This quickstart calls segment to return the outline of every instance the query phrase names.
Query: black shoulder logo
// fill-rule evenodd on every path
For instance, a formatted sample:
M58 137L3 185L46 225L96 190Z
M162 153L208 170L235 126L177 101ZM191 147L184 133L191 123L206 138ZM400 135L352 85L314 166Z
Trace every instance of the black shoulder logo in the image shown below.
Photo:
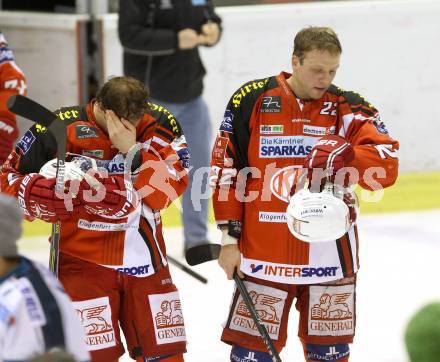
M279 96L264 96L262 99L261 107L260 108L260 112L265 113L280 113L281 111L281 97Z
M93 127L91 127L87 125L77 125L76 124L75 129L76 138L79 139L98 138L97 131L97 129Z

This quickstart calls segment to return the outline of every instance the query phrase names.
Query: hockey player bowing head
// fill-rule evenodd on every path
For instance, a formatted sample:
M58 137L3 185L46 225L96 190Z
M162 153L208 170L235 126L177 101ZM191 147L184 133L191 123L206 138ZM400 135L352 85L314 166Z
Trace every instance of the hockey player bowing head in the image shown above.
M396 179L398 162L396 152L399 143L391 137L380 119L378 110L357 93L340 89L332 83L338 69L342 50L338 37L332 29L323 27L311 27L301 30L295 37L292 58L293 73L282 72L277 75L248 82L233 94L227 107L212 154L212 170L210 181L214 189L213 204L217 223L223 234L219 263L230 280L235 269L243 278L257 310L278 352L286 345L288 316L294 300L296 309L300 312L298 333L307 361L349 361L349 344L354 339L356 319L355 306L356 274L359 267L355 196L348 192L339 199L335 197L333 183L345 185L344 168L354 176L361 187L371 190L392 185ZM272 361L239 294L235 292L228 318L222 336L223 341L232 345L231 361L256 360L263 362ZM310 181L311 189L301 190L293 197L294 204L288 209L292 189L301 185L298 169ZM323 219L328 216L343 217L340 221ZM326 175L323 182L314 176Z
M59 119L67 123L67 150L69 159L66 163L66 187L61 199L54 191L57 145L50 132L38 125L32 127L18 143L1 176L3 190L19 198L22 210L29 220L37 218L50 222L61 220L59 278L74 302L86 334L86 341L94 361L115 361L125 352L121 342L119 324L124 333L130 357L142 361L149 358L164 361L182 361L186 346L185 332L179 294L170 277L162 231L160 212L185 190L187 183L188 153L181 127L173 115L160 106L148 102L148 94L141 82L129 77L114 77L102 86L96 98L84 106L64 107L56 111Z

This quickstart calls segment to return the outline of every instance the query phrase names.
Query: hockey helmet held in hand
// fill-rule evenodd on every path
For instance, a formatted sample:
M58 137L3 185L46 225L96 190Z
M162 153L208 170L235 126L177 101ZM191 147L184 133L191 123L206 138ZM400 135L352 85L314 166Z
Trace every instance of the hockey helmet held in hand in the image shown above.
M323 191L318 193L313 193L307 188L302 189L293 195L290 200L286 213L288 227L290 232L297 238L308 243L333 241L343 236L351 227L355 222L358 211L358 201L355 193L350 189L346 189L330 183L326 183Z
M71 181L73 180L82 181L84 178L88 184L96 189L99 185L99 182L88 172L91 170L98 171L97 163L95 159L85 156L79 155L72 158L72 160L68 162L65 162L65 181ZM57 171L57 157L45 163L40 169L39 174L47 178L55 178Z

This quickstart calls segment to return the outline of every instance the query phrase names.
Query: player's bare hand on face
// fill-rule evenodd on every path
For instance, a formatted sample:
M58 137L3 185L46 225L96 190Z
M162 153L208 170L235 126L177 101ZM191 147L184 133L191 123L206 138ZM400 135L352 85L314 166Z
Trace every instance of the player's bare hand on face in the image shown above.
M136 127L131 123L123 118L119 118L112 110L106 110L105 117L107 124L107 128L109 137L113 144L121 153L125 154L129 151L131 147L135 145L136 141Z
M218 260L219 265L223 268L229 280L233 279L233 274L236 269L240 278L244 277L243 273L240 271L241 257L240 251L238 245L232 244L222 246Z

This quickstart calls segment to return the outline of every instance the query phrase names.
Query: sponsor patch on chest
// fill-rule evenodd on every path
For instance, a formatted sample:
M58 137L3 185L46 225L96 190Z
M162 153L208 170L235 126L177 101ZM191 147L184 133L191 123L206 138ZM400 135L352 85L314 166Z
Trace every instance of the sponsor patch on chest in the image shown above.
M260 125L260 134L283 134L284 132L284 125Z
M262 113L280 113L282 108L281 107L281 97L279 96L266 96L262 98L262 101L260 111Z
M320 136L324 136L330 134L334 134L335 131L335 127L333 126L329 128L328 127L324 127L307 125L303 125L303 134L309 135Z
M287 221L286 213L282 212L268 212L260 211L259 214L259 221L262 222L281 223L286 223Z
M104 150L83 150L82 153L85 157L86 156L93 158L103 158L104 156Z
M310 152L317 140L317 138L309 136L260 136L259 153L260 158L305 158Z
M274 195L279 199L287 203L290 201L290 194L294 185L295 185L300 174L301 167L293 165L292 166L288 166L276 172L272 177L270 183L270 189L273 195ZM262 221L261 216L260 217L260 221Z
M117 156L111 160L97 160L96 159L98 168L105 169L110 173L115 174L119 174L124 173L125 167L123 156L118 157L119 155Z
M93 127L90 127L86 125L76 125L75 128L76 139L81 139L98 138L97 131L97 129Z

